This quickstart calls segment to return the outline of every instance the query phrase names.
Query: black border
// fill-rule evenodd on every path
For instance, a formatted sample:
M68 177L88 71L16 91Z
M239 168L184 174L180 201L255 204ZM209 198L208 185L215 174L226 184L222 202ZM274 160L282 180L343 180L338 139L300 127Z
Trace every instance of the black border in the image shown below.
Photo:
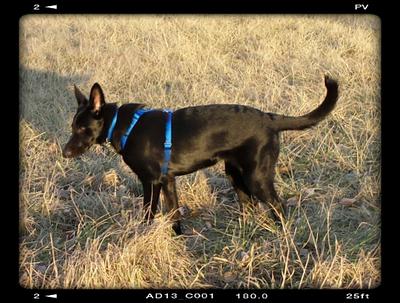
M378 299L383 297L382 287L366 290L359 289L353 290L334 290L330 289L322 290L307 289L295 290L290 290L286 289L282 290L266 290L206 289L193 289L187 290L161 289L145 290L141 289L135 290L30 290L25 291L21 302L62 302L73 303L77 302L94 303L117 303L148 302L152 303L157 302L165 303L170 302L254 302L291 302L324 303L359 302L383 302ZM237 299L237 294L255 295L255 299ZM363 299L358 299L346 300L348 294L363 296ZM195 293L204 295L205 299L190 299ZM50 294L57 294L57 300L44 297ZM32 298L35 293L40 294L40 300L33 300ZM262 299L265 294L268 296Z
M341 302L382 302L384 292L388 291L386 270L385 265L386 255L384 234L386 223L382 220L382 279L381 285L374 289L329 289L319 290L313 289L291 290L241 290L231 289L227 290L217 289L181 290L168 289L160 290L155 289L137 290L70 290L57 289L53 290L26 289L19 286L19 233L19 196L19 141L18 137L19 131L19 74L19 20L22 16L30 14L183 14L310 14L372 14L381 18L381 41L382 45L381 66L382 70L381 85L381 97L384 101L384 78L384 66L386 61L384 57L384 44L386 37L386 17L382 1L376 0L271 0L264 0L261 4L254 1L239 2L229 1L220 1L216 3L180 1L170 1L158 2L150 1L140 2L125 0L56 0L17 2L8 16L12 18L13 29L6 34L11 35L9 40L18 49L11 54L12 62L12 70L7 78L6 83L11 80L10 88L15 82L17 87L12 93L12 105L16 115L10 115L6 118L17 117L10 125L15 125L17 136L13 137L7 142L15 142L15 150L10 149L11 153L9 159L16 159L17 164L13 168L17 167L15 179L5 180L11 184L8 188L16 188L16 199L10 212L5 213L13 213L15 221L12 225L16 233L5 233L14 237L7 243L14 243L15 250L9 252L14 254L7 260L14 260L6 265L12 265L11 278L5 283L11 283L9 287L3 287L6 293L11 295L13 301L22 302L111 302L115 303L120 302L218 302L222 301L243 302L316 302L320 303ZM268 299L238 300L235 295L239 293L255 293L258 298L263 292L268 295ZM186 294L201 293L208 294L208 299L190 300L185 298ZM369 295L369 299L345 300L348 293ZM368 4L368 9L355 11L354 6L358 4ZM382 115L381 134L386 129L383 122L385 113L382 106ZM58 10L47 9L43 6L58 4ZM32 6L36 3L40 5L41 11L34 11ZM58 294L58 299L45 298L50 294ZM382 202L382 218L386 212L386 205ZM383 174L381 192L386 192ZM39 300L33 299L35 292L41 296ZM150 295L161 298L146 298ZM381 164L383 167L384 159L383 155ZM175 300L173 293L179 298ZM214 299L210 300L212 292ZM382 156L384 150L382 145Z
M383 11L382 1L374 0L338 0L334 1L308 0L272 0L256 1L252 0L244 1L229 1L225 0L213 1L153 1L149 0L140 2L123 0L53 0L30 0L20 6L19 11L23 14L36 13L57 14L116 14L139 13L147 14L176 13L182 13L189 14L193 13L216 14L232 14L236 13L243 14L265 13L272 14L279 14L283 13L292 14L341 14L345 13L350 14L369 14L382 15ZM367 10L359 9L355 11L355 4L361 4L368 5ZM44 8L44 6L58 4L58 10ZM40 4L41 8L39 11L33 11L33 4Z

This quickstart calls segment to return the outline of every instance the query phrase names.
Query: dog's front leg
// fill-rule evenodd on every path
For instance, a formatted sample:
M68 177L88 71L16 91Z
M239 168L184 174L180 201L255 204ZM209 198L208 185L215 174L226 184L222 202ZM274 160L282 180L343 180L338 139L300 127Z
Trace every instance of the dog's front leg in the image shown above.
M159 200L159 197L161 188L161 184L159 183L155 183L146 181L142 181L143 188L144 194L143 205L144 213L145 217L144 218L147 223L151 223L156 213Z
M175 178L170 176L166 176L163 181L162 186L163 191L166 204L166 210L172 214L173 225L172 227L175 232L177 235L181 235L182 233L180 222L180 216L178 200L177 196Z

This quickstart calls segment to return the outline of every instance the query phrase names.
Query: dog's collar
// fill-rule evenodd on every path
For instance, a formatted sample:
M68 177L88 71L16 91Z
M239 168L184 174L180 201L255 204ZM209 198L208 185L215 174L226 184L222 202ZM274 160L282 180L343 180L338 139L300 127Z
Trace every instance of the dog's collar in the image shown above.
M118 111L119 109L117 108L114 115L110 126L108 132L107 138L108 142L111 142L112 137L113 133L116 123L118 115Z

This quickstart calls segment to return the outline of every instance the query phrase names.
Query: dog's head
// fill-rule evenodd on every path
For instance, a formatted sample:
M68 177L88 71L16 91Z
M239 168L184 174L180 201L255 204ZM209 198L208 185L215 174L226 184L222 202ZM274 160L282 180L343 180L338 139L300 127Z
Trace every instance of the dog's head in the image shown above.
M71 127L72 127L72 134L69 140L63 148L63 157L70 158L78 156L84 153L89 147L98 142L98 139L102 132L104 122L102 112L103 107L105 103L105 100L103 92L99 84L95 83L91 90L89 99L86 98L76 86L74 86L75 94L78 104L78 108L73 120Z

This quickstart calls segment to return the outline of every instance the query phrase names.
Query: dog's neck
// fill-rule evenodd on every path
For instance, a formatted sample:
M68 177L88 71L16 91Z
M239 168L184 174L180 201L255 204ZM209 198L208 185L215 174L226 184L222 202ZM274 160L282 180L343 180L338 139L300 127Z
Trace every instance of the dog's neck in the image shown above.
M103 124L100 136L96 139L96 143L103 144L107 139L110 128L114 117L118 109L118 117L120 117L120 113L122 112L133 115L135 111L144 107L146 105L139 103L130 103L124 104L119 107L116 103L106 103L102 108L102 114ZM118 126L120 122L117 119L117 124L115 125L113 130L111 130L111 138L116 128L121 128L121 126ZM113 144L113 146L118 153L120 152L120 148ZM128 125L124 126L127 127Z
M107 103L103 106L102 110L103 124L102 130L100 135L97 139L97 144L102 144L106 141L109 128L110 128L112 120L119 106L115 103Z

